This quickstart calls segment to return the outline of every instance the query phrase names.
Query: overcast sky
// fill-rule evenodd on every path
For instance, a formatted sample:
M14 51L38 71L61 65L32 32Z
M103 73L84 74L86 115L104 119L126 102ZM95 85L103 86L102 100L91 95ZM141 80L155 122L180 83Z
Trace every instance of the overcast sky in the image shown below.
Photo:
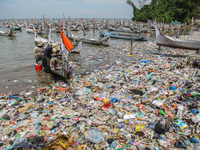
M133 10L131 6L127 4L126 5L126 0L0 0L0 19L21 19L42 18L44 14L45 18L63 18L63 14L64 12L66 18L70 17L73 18L122 18L131 19L133 16ZM132 1L139 9L139 5L138 0L132 0ZM147 0L147 3L150 3L151 0Z

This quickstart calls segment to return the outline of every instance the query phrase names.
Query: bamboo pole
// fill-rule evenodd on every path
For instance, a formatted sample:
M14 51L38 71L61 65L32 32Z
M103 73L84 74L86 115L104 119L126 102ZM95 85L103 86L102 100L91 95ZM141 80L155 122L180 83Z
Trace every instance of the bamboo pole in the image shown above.
M161 50L161 46L159 46L158 50L160 53Z
M93 33L95 33L95 17L93 20Z
M130 55L133 55L133 46L134 38L134 34L135 32L133 27L133 35L131 39L131 51Z

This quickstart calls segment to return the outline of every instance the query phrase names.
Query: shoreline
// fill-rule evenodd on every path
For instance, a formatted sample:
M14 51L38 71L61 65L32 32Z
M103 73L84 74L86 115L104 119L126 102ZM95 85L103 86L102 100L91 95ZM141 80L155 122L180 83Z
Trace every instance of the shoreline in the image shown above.
M133 56L129 56L130 50L130 43L125 43L122 45L115 44L108 48L103 48L103 53L96 53L95 57L92 55L87 56L88 64L82 65L88 67L84 74L76 76L67 83L61 81L55 82L47 82L41 86L36 86L33 92L28 89L17 94L13 95L1 94L0 99L2 112L0 112L1 123L0 130L2 135L0 140L5 144L16 147L16 134L18 134L23 141L23 146L30 149L36 147L44 148L44 145L50 148L54 143L58 147L63 147L63 142L65 148L85 148L85 149L110 147L115 149L120 148L135 149L136 147L153 149L154 147L171 148L177 148L173 143L182 140L173 138L180 135L182 131L186 137L190 139L195 135L199 137L196 129L194 134L189 124L185 121L184 117L192 119L189 115L194 109L198 110L200 92L200 85L199 81L200 69L191 67L192 60L186 64L189 55L193 58L200 57L193 51L174 49L162 47L160 54L154 41L150 42L134 42ZM69 137L63 138L61 145L53 141L61 134ZM188 36L182 36L188 39L200 38L200 34L195 34ZM32 139L39 137L43 140L33 143L29 142ZM164 127L159 131L160 120ZM98 69L90 68L90 63ZM197 103L196 107L190 107L193 103ZM199 121L191 121L198 126ZM156 141L157 134L159 134L160 140ZM106 60L108 60L105 65L100 64ZM193 113L194 118L199 114ZM187 109L188 113L183 112ZM94 133L97 136L93 137Z

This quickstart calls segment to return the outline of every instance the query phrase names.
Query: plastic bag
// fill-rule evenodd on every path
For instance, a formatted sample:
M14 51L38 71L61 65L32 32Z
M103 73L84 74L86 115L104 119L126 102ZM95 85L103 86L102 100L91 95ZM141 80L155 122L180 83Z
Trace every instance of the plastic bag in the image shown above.
M102 142L105 135L97 130L96 128L91 128L87 137L87 140L94 143L98 144Z
M192 120L195 124L196 123L200 121L200 113L198 114L197 115L192 117Z
M157 122L155 126L155 131L160 134L163 134L169 130L169 127L165 125L165 122L160 120L159 122L158 120L158 124Z
M13 148L19 148L22 147L20 148L25 147L27 146L27 139L25 138L17 138L14 143L13 146Z
M0 114L0 118L1 118L9 111L5 109L1 111Z

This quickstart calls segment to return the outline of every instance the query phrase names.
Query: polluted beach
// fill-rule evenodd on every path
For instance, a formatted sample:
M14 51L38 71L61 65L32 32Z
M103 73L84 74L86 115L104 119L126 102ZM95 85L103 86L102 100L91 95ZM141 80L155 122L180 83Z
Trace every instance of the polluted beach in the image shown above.
M61 13L52 13L46 9L46 5L37 1L31 2L33 8L41 7L47 11L36 14L30 10L25 14L19 11L19 4L24 3L23 7L28 3L24 1L14 2L9 2L16 5L15 16L8 13L0 16L0 95L0 149L5 150L136 150L200 150L200 26L200 2L191 0L182 7L182 2L175 0L166 3L156 0L146 1L128 0L122 2L118 0L114 3L100 1L95 4L89 1L71 2L69 10L65 12L64 2L57 0L48 5L50 9L59 4ZM91 5L91 11L82 11L75 13L73 9L78 9ZM111 13L105 4L116 8L121 7L125 12L120 12L113 7L115 14ZM3 2L3 6L7 7L7 2ZM169 7L177 14L172 13ZM180 11L179 9L187 10L189 11Z

